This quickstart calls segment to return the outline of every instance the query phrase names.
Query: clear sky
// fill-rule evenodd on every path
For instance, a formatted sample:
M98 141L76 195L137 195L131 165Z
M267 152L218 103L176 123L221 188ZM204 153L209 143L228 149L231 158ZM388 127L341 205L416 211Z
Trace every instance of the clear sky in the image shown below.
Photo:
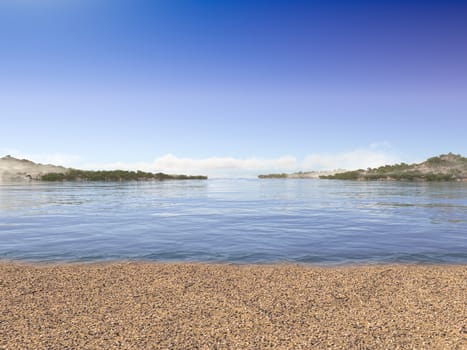
M448 152L467 154L467 1L348 1L252 0L212 1L152 0L1 0L0 8L0 155L10 154L34 160L88 168L124 168L171 172L202 173L214 176L242 176L274 171L312 170L374 166L399 161L420 161L430 156Z

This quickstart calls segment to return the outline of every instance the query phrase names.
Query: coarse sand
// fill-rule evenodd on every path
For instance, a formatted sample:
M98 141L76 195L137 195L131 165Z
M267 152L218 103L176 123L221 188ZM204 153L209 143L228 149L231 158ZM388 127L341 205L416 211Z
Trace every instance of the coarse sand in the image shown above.
M133 263L30 265L2 261L0 265L0 349L61 349L363 349L467 349L467 266L386 265L341 267L321 267L302 265L258 265Z

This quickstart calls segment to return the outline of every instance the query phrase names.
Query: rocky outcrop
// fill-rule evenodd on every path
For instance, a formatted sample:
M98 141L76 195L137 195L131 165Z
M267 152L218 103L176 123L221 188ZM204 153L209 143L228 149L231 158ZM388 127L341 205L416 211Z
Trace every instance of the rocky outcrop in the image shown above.
M24 159L18 159L8 155L4 157L0 158L0 181L4 182L13 181L22 181L37 180L42 176L49 173L67 173L70 169L60 166L56 166L48 164L46 165L34 162Z

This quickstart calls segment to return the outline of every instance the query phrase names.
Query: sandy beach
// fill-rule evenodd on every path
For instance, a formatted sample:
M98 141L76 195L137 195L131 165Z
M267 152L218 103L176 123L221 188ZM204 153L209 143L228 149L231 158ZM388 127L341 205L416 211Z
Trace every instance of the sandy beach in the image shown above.
M466 349L467 342L467 266L382 265L378 266L322 267L291 265L172 264L148 263L30 265L3 262L0 266L0 349L271 349Z

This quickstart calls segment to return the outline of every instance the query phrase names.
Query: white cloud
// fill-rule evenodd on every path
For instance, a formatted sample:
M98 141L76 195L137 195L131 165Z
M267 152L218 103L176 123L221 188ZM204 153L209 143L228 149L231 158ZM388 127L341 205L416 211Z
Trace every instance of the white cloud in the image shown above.
M400 162L399 157L390 152L388 144L375 144L365 149L359 149L347 152L331 154L310 154L301 161L292 156L286 156L268 159L258 158L244 158L246 159L228 157L194 158L181 158L171 154L165 155L156 159L152 162L98 164L89 164L85 167L92 169L116 169L139 170L155 172L197 174L205 174L211 177L254 177L261 173L305 171L317 170L352 169L375 167L387 164L392 164Z
M389 152L375 148L370 146L370 149L361 149L335 154L313 154L306 157L302 164L303 168L317 170L349 169L350 170L362 168L375 167L388 164L392 164L400 162L399 157Z
M137 163L122 163L122 162L106 164L87 164L85 168L96 169L116 169L139 170L155 172L194 174L206 174L213 177L246 176L255 176L264 171L294 171L298 169L298 163L295 157L287 156L272 159L252 158L247 158L243 159L230 157L218 157L202 158L198 159L194 158L180 158L171 154L167 154L154 160L154 162L150 163L141 162Z
M295 157L288 156L272 159L251 158L243 159L228 157L216 157L201 159L183 158L179 158L170 154L159 158L155 162L156 167L164 169L181 170L185 169L226 170L234 170L241 169L262 170L274 168L281 169L295 169L297 166L297 161Z
M175 174L200 174L212 177L254 177L260 174L276 172L285 172L344 169L352 170L360 168L375 167L387 164L392 164L400 162L400 158L391 151L391 146L387 143L375 143L365 148L339 153L319 153L311 154L300 160L293 156L285 156L267 159L254 157L248 158L219 157L199 158L184 158L169 154L160 157L151 162L127 162L101 163L86 163L82 157L76 155L60 154L23 154L17 151L2 152L20 158L26 158L40 163L60 165L77 168L110 170L114 169L137 170Z

